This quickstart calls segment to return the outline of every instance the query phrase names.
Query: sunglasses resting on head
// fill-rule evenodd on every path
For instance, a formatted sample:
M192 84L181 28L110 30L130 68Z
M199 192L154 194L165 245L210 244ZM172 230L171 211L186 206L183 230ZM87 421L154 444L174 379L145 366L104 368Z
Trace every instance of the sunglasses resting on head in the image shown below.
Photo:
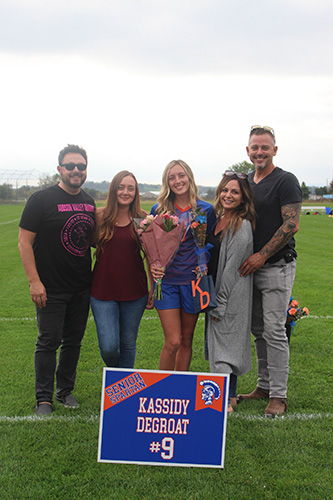
M257 125L253 125L250 130L250 134L256 130L261 129L266 131L273 135L275 138L275 133L273 128L268 126Z
M240 179L245 179L249 176L245 173L236 172L229 170L227 171L225 171L223 175L226 176L230 177L234 175L235 175Z

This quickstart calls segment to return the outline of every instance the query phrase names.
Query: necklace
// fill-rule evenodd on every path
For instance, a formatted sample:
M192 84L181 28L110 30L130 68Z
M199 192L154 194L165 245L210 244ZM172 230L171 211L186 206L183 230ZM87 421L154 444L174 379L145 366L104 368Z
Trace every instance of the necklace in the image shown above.
M115 221L115 225L118 226L123 227L128 225L131 221L132 220L131 217L128 216L126 217L121 218L117 221Z

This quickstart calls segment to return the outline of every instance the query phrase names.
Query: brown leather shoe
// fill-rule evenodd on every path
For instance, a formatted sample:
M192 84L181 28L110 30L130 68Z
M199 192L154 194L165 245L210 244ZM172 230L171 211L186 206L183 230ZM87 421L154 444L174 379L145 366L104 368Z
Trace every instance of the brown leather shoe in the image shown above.
M248 394L239 394L238 397L238 401L241 402L244 400L261 399L268 399L269 397L269 391L261 388L260 387L256 387L255 390Z
M286 399L280 398L276 398L272 398L271 397L268 405L264 411L264 415L267 417L273 418L277 415L281 415L284 414L287 409L287 406Z

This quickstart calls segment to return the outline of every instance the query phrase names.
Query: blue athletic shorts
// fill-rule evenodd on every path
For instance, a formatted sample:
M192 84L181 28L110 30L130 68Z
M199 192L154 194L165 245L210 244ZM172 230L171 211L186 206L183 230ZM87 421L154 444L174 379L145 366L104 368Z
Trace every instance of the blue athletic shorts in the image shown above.
M163 300L155 300L154 302L156 309L160 310L164 310L178 308L182 308L185 312L190 313L195 313L192 292L192 287L191 283L183 285L174 285L164 284L162 280L162 292Z

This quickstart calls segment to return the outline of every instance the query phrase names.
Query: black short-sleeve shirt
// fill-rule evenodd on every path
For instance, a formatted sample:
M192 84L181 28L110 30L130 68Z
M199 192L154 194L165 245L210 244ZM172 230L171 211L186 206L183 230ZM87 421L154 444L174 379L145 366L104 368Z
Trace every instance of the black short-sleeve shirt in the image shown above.
M93 198L82 189L78 195L70 195L57 185L34 193L29 199L21 215L20 227L29 231L36 233L36 236L33 247L38 274L47 291L60 292L71 292L89 287L91 279L91 259L90 242L94 227L95 213L95 204Z
M256 225L254 235L254 252L258 252L272 237L277 230L283 223L281 212L281 207L293 203L302 203L302 192L297 178L291 173L285 171L276 166L272 172L258 183L253 182L254 172L249 174L249 180L253 195L254 204L257 215ZM292 237L288 244L271 257L267 262L273 263L282 258L285 254L290 253L295 257L297 256L295 248L295 239Z

